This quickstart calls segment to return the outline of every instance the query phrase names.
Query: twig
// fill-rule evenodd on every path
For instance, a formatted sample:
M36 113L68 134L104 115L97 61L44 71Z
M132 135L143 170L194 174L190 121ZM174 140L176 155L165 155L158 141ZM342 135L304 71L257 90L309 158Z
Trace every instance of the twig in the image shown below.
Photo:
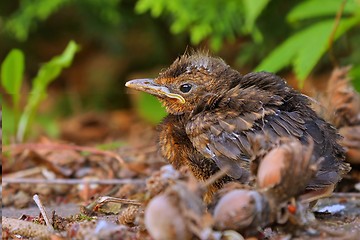
M13 173L8 174L4 175L8 178L12 178L10 179L17 178L22 178L38 174L42 172L43 167L35 167L31 168L18 171Z
M329 55L330 59L334 66L335 67L337 67L339 65L334 55L333 49L333 45L336 32L340 22L342 14L344 10L345 5L347 1L348 0L343 0L338 11L336 15L334 25L331 34L329 38Z
M8 229L9 232L13 234L17 234L21 236L29 238L46 239L50 239L51 234L48 230L46 226L22 220L9 218L5 217L2 217L2 228L4 229Z
M9 178L5 177L2 179L2 183L9 183L16 184L20 183L41 184L62 184L67 185L88 184L95 184L106 185L127 184L129 183L134 184L144 184L146 180L144 179L46 179L24 178Z
M95 154L103 155L107 156L112 157L118 160L121 165L126 166L126 162L119 155L114 152L96 149L97 148L81 146L64 144L49 144L29 143L25 143L23 144L15 144L3 147L3 151L9 151L11 150L16 152L20 152L25 150L26 149L36 150L40 149L65 150L72 150L85 152L89 152Z
M45 208L41 202L41 201L38 195L36 193L33 197L33 199L38 207L44 219L47 226L47 228L50 233L53 233L54 231L54 229L47 215Z
M102 196L104 197L100 197L93 202L86 206L82 208L82 212L87 215L91 215L95 212L102 206L110 202L124 204L129 204L139 206L143 205L142 204L141 202L135 200L118 198L106 196Z
M140 206L143 204L140 202L135 200L119 198L107 196L103 196L98 198L97 203L102 205L109 202L113 202L117 203L128 204Z

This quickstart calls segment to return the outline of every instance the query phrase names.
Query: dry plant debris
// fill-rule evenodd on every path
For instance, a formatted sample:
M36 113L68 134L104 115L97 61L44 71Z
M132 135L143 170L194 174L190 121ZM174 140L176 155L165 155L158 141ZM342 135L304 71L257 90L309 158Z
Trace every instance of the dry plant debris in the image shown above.
M340 133L345 138L341 141L341 145L345 147L347 151L347 160L351 163L356 164L360 164L360 94L354 89L348 76L351 67L343 67L334 69L328 82L326 94L320 100L323 106L324 117L332 123L338 128Z
M237 190L230 187L228 192L225 194L227 186L221 192L222 196L216 206L214 211L215 225L220 229L230 229L238 231L246 236L255 234L260 230L268 226L288 223L294 225L303 225L307 223L306 216L306 204L297 199L305 192L307 185L311 178L316 172L318 165L321 161L312 158L313 145L311 141L307 148L295 139L282 139L274 147L266 146L266 140L258 138L258 142L254 142L254 147L253 172L255 180L255 185L253 189L243 189L240 185ZM263 148L257 148L260 144Z
M53 213L52 221L56 232L51 234L46 230L49 237L60 239L167 239L238 239L253 238L260 239L274 237L305 236L309 238L328 234L316 227L316 223L309 212L308 204L302 202L301 198L306 187L306 182L296 185L299 178L303 176L311 176L316 169L316 165L319 161L309 158L312 147L311 142L308 147L298 148L298 143L290 139L283 139L276 146L271 146L252 160L258 165L253 177L255 180L253 185L247 186L236 183L231 183L227 185L219 192L211 205L207 207L203 201L203 196L206 192L206 184L197 182L187 169L177 171L167 164L147 178L146 188L135 188L125 184L122 191L118 190L126 200L121 200L120 211L114 219L104 221L102 217L104 213L93 207L93 218L80 215L69 218L62 218ZM275 175L267 175L262 173L263 164L269 164L274 161L278 162L279 157L283 161ZM4 226L4 234L20 233L24 236L29 236L22 232L15 231ZM104 202L104 198L95 200L95 205ZM35 218L36 222L45 223L41 218ZM25 220L18 220L20 229ZM105 213L114 215L114 211Z

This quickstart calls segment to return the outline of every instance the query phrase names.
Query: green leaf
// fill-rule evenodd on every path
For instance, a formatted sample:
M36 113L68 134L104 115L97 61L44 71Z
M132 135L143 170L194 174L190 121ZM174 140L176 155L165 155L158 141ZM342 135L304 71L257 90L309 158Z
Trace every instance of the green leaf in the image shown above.
M2 64L1 69L1 82L4 88L8 94L19 94L23 78L24 72L24 55L22 51L18 49L13 49L6 57Z
M302 40L299 36L295 35L293 35L293 36L289 38L279 46L275 49L256 67L254 71L262 71L277 72L287 66L290 65L293 58L296 54L303 41Z
M79 47L74 41L70 41L66 48L62 54L53 58L48 62L41 66L41 67L37 75L34 79L33 82L33 86L32 93L36 93L40 92L41 93L47 86L50 82L51 82L61 73L62 69L67 67L71 65L73 59L75 54L79 49Z
M20 2L18 9L5 22L4 26L4 30L14 35L18 41L25 41L29 34L31 28L35 26L38 21L43 21L49 17L53 13L72 0L44 0L40 1L28 0L17 1Z
M203 24L201 25L197 25L193 27L190 31L191 41L194 44L198 44L209 35L212 31L211 26L207 24Z
M159 123L167 114L164 109L161 105L157 98L151 95L146 93L140 92L138 101L137 102L137 110L140 116L152 123L155 124Z
M334 17L342 4L342 0L327 0L326 3L322 0L306 0L308 1L303 1L291 10L291 11L287 16L287 22L293 23L297 21L319 17L330 16ZM354 13L354 9L359 8L359 4L352 0L348 0L344 8L343 14L350 14Z
M46 96L46 90L49 84L61 73L62 69L67 67L71 64L75 54L79 50L79 46L73 41L70 41L66 48L62 54L53 58L48 62L43 65L40 69L37 75L33 80L32 88L28 98L27 104L24 111L21 116L18 126L17 135L17 140L21 142L23 139L29 125L40 103Z
M304 43L299 50L298 54L293 63L295 72L300 81L299 84L302 88L305 79L310 73L320 59L323 54L328 50L330 37L332 31L334 26L334 20L330 20L328 21L324 21L310 27L303 31L302 32L302 38L307 40L305 45ZM348 19L342 19L338 27L335 35L333 40L335 41L337 39L352 27L359 23L359 18L350 18Z
M323 21L313 25L293 35L278 47L266 58L262 61L258 67L256 67L255 71L264 70L274 72L276 72L289 65L292 64L297 77L299 78L299 85L302 86L304 81L321 57L329 47L329 39L334 26L334 20ZM359 16L354 17L341 20L333 40L338 38L352 27L359 23Z
M329 47L329 39L334 23L333 19L315 24L300 32L301 40L304 41L297 53L297 55L294 59L293 63L294 69L296 75L299 79L299 85L302 86L305 79L309 74L321 57Z
M153 17L159 17L162 13L163 12L166 5L166 2L165 2L161 0L140 0L136 3L135 8L135 12L140 13L138 14L143 13L149 10L151 10L151 13Z
M243 0L244 5L245 9L244 13L245 15L245 26L244 26L247 32L251 32L253 30L256 20L267 5L269 2L269 0L256 0L258 1L250 0Z
M15 126L18 122L20 113L20 94L24 73L24 66L25 64L24 55L22 51L18 49L13 49L7 56L2 64L1 69L1 81L2 85L7 93L11 94L13 107L13 113L14 117L13 121ZM15 131L15 127L13 130Z
M223 43L221 36L213 36L211 39L210 43L211 49L213 49L215 51L219 51L222 45L222 41Z
M198 44L206 38L210 40L210 45L213 50L218 50L222 45L225 39L232 41L237 35L243 31L244 19L244 7L243 0L230 0L226 1L216 0L211 0L205 3L201 0L175 0L171 1L161 0L139 0L136 5L135 10L138 13L143 13L147 11L150 11L153 17L165 16L168 21L169 19L170 29L173 34L177 34L185 31L185 32L189 33L190 39L193 44ZM255 21L261 10L262 9L250 3L249 3L251 10L249 20L251 25L251 21ZM259 0L262 4L266 0Z

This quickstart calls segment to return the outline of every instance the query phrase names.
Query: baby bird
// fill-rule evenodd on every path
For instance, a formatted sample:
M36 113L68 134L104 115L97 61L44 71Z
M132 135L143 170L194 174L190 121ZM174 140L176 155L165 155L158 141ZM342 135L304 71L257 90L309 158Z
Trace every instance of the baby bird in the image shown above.
M310 137L314 143L313 157L316 159L323 158L318 171L308 184L306 190L331 193L335 185L351 169L344 161L344 149L337 143L340 137L335 128L321 118L311 109L309 98L290 87L282 78L271 73L265 72L259 72L243 75L226 64L222 59L213 57L201 52L195 52L190 54L185 54L175 60L169 68L161 72L156 79L138 79L127 82L125 86L157 96L165 107L168 114L160 125L160 144L162 155L177 169L185 165L189 168L198 179L204 181L221 169L227 169L227 174L209 187L206 198L210 199L213 193L225 183L231 181L238 181L245 184L249 182L250 168L250 161L252 157L251 140L255 135L266 135L274 143L281 137L292 137L298 139L303 144L307 144Z

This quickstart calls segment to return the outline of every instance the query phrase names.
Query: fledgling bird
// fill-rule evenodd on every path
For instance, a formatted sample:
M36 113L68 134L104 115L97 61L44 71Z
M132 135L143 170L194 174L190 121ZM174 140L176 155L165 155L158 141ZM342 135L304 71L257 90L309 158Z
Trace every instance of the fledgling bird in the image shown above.
M162 155L176 168L187 165L197 178L204 181L221 169L228 168L227 175L214 183L209 189L206 197L209 201L212 194L226 182L231 181L237 181L248 184L250 172L249 168L252 155L250 143L252 138L256 135L267 135L274 143L280 137L295 137L303 144L307 144L308 138L312 138L314 145L314 158L324 158L317 172L307 186L307 190L311 190L323 192L327 189L332 189L335 185L350 168L344 161L344 150L337 142L340 137L331 125L319 117L310 107L309 98L290 87L282 78L271 73L263 72L251 73L244 75L233 69L221 59L212 57L205 53L199 52L185 54L174 61L169 68L161 72L156 79L138 79L127 82L127 87L146 92L158 97L169 114L160 125L160 144Z

